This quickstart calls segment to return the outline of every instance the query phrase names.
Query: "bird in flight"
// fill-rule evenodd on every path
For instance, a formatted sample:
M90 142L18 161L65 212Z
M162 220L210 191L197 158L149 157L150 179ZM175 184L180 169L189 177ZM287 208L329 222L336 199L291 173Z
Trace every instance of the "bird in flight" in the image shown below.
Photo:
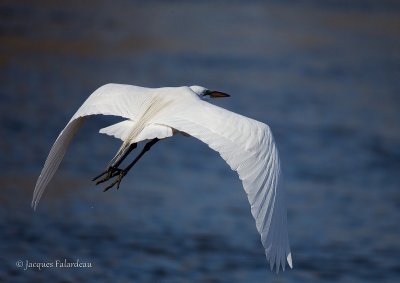
M231 168L238 173L249 201L251 209L271 270L275 267L277 273L281 267L284 271L286 260L292 269L292 258L288 240L286 203L283 188L280 184L280 165L277 148L269 127L265 124L227 110L209 103L213 99L230 96L222 92L209 90L201 86L150 88L119 84L106 84L93 92L73 116L59 135L51 149L34 189L32 206L35 210L44 191L60 164L70 142L84 121L91 115L107 115L120 116L126 120L100 130L100 132L121 139L123 144L108 165L106 170L93 179L97 184L109 182L104 191L114 187L119 188L121 181L128 172L149 149L160 140L179 134L197 138L219 153ZM137 146L140 141L147 141L143 149L127 167L120 169L121 163Z

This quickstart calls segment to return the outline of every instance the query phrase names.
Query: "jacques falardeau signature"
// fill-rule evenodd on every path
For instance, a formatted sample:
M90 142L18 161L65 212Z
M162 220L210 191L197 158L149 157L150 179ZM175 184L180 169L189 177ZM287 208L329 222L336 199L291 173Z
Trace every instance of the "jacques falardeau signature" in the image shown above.
M70 261L66 259L61 260L57 258L57 260L46 262L37 262L26 260L23 263L21 260L17 262L17 266L22 268L23 266L24 270L31 269L36 269L41 270L47 268L92 268L93 264L90 262L81 261L80 259L76 259L75 261Z

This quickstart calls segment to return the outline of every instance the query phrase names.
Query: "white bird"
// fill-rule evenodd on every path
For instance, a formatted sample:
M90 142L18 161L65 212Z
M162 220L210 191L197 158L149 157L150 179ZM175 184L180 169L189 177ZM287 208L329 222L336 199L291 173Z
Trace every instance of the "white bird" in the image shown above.
M292 258L288 240L286 203L283 188L279 185L280 165L277 149L269 127L265 124L229 111L205 101L211 98L230 96L222 92L212 91L200 86L180 87L150 88L118 84L106 84L93 92L73 116L58 137L51 149L35 187L32 204L35 210L46 187L55 173L71 140L87 117L93 115L112 115L126 118L126 120L100 130L100 132L121 139L123 143L116 155L111 161L107 170L98 176L94 180L104 176L97 184L115 178L105 190L119 184L129 170L151 146L161 139L167 138L179 133L197 138L219 153L231 168L238 173L250 203L251 209L271 270L275 267L278 273L281 266L284 271L286 260L292 269ZM124 169L117 168L127 155L135 148L137 143L145 140L150 140L135 160Z

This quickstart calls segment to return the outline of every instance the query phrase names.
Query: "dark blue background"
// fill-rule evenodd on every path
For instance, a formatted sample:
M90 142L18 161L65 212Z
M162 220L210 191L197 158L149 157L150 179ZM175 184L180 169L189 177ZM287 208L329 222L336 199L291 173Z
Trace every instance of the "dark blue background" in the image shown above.
M99 281L164 282L395 282L400 278L399 210L400 123L400 6L397 1L215 1L119 1L1 1L0 10L0 282L95 282ZM215 152L194 138L174 137L157 144L123 181L120 190L103 193L89 181L101 171L119 148L120 142L96 132L116 120L99 117L88 122L72 144L58 173L46 192L35 214L29 206L35 182L50 148L60 131L87 96L99 86L109 82L155 87L197 84L230 93L232 98L219 101L218 105L269 124L273 130L281 155L288 201L288 224L295 269L276 275L269 270L244 191L238 178ZM16 267L16 261L53 262L57 259L92 262L92 269L67 269L23 270Z

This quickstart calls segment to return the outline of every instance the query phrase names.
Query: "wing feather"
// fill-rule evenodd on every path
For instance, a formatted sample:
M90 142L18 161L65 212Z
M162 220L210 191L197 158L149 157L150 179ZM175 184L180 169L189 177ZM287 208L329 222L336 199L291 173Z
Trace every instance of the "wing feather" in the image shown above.
M76 112L63 130L59 135L52 147L36 184L33 195L32 206L35 210L43 193L54 175L62 160L70 142L84 121L86 116L95 115L109 115L120 116L125 118L132 119L142 111L145 104L151 97L155 89L151 89L128 85L116 84L107 84L94 91Z
M261 240L264 247L267 259L270 263L271 269L275 266L278 273L280 266L284 270L286 260L292 268L291 254L288 240L286 207L284 191L279 182L280 172L280 165L277 148L269 127L261 122L245 117L200 100L183 106L181 111L176 111L159 121L171 127L195 137L207 144L211 148L218 152L231 168L236 171L241 179L251 207L251 212L255 220L257 229L261 236Z

